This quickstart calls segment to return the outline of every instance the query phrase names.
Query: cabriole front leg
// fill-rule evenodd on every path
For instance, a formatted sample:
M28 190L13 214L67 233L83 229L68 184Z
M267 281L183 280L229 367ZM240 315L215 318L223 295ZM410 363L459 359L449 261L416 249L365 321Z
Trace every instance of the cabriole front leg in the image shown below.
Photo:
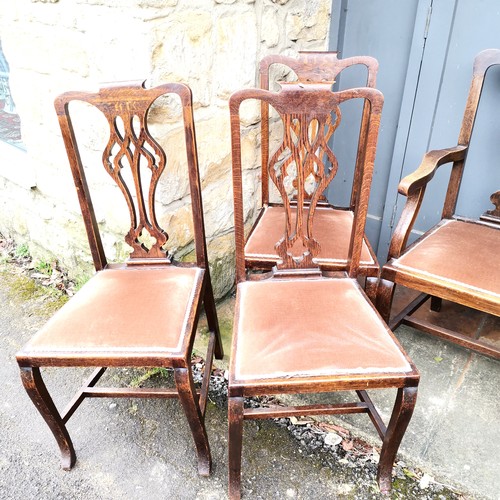
M393 465L398 449L414 410L417 396L417 387L407 387L398 389L396 400L392 414L383 442L380 458L377 476L379 487L382 493L389 493L392 486L392 475Z
M52 399L47 390L38 367L21 367L21 378L24 386L29 396L48 425L52 432L60 449L62 466L63 470L70 470L76 462L76 456L70 436Z
M187 418L193 437L197 451L198 461L198 471L201 476L209 476L211 467L211 455L203 417L198 403L198 399L191 374L190 370L186 368L174 368L175 381L180 400Z

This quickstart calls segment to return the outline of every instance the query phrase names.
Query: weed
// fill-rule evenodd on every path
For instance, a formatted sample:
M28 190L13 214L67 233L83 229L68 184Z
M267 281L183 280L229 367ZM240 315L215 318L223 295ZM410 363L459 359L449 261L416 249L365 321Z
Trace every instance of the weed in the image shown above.
M36 264L35 269L36 271L43 274L50 275L52 274L52 264L48 262L44 261L40 261Z
M27 244L22 244L18 246L17 246L14 252L14 253L17 258L22 258L29 257L30 255L29 248Z
M145 373L134 378L130 383L130 387L139 387L145 382L153 377L158 376L161 378L168 379L170 374L170 372L168 369L160 367L149 368Z

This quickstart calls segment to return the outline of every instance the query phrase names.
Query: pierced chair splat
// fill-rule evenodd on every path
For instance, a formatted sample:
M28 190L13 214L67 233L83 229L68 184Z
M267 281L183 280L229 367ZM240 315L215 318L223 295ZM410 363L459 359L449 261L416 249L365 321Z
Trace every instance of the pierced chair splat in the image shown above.
M276 93L260 89L242 90L233 94L230 100L236 252L237 291L229 377L228 411L229 421L229 495L232 500L240 498L243 420L315 414L368 413L383 442L378 474L380 489L390 491L393 461L413 411L419 378L418 372L380 316L357 281L362 253L364 232L383 96L377 89L359 88L336 92L331 91L331 83L283 83L281 91ZM283 136L269 163L269 175L282 197L283 214L280 226L283 232L273 245L278 258L272 272L263 274L247 272L243 242L244 220L242 185L241 122L240 107L246 100L262 100L277 111L282 122ZM341 126L340 105L354 99L362 99L366 104L366 134L361 135L359 188L356 196L345 271L332 272L320 269L319 262L323 241L314 221L321 209L319 205L324 187L336 173L337 161L327 142L327 132L331 119L336 126ZM344 404L318 404L272 408L245 408L244 397L275 394L323 393L354 390L360 401ZM390 422L386 428L366 390L394 387L398 392ZM295 192L291 194L285 183L286 171L293 162L296 172ZM307 176L314 174L313 190L306 194Z
M272 138L274 115L270 115L269 103L261 101L261 203L256 215L254 223L245 241L245 261L248 269L270 270L276 263L279 258L274 245L281 235L282 228L280 223L284 216L285 207L270 191L274 181L270 179L272 162L269 151ZM375 88L378 63L373 57L363 56L339 59L336 52L300 52L297 58L278 55L269 55L262 60L259 68L261 89L268 90L275 84L273 76L277 72L280 76L285 72L294 71L297 83L310 84L333 83L341 77L342 72L348 68L362 66L366 68L366 80L361 84ZM315 232L322 241L321 252L317 257L319 266L323 269L334 271L344 271L347 267L347 258L356 198L360 180L359 175L361 168L356 165L349 206L342 207L329 202L325 195L330 183L326 181L323 186L315 217ZM374 299L379 268L375 254L365 235L362 243L363 247L359 270L360 275L367 278L366 290ZM331 140L336 128L336 123L332 116L324 124L324 139L325 145ZM359 131L362 140L367 131L367 120L368 106L364 105ZM295 204L296 200L292 200L292 212L296 217L297 211ZM313 154L325 154L324 149ZM358 155L358 161L362 161L362 155ZM318 126L313 122L311 128ZM310 196L306 190L305 197Z
M98 92L69 92L57 97L55 105L82 212L96 273L48 322L17 354L23 385L53 434L62 453L62 467L69 470L76 462L76 454L65 424L87 397L179 398L192 432L197 452L199 474L209 475L211 458L204 422L212 357L222 358L223 353L208 266L191 94L190 88L182 84L173 83L147 89L139 83L109 85ZM154 107L157 121L168 101L161 96L167 96L180 102L182 111L179 126L184 129L187 170L189 180L196 259L193 263L176 264L166 249L168 234L158 223L155 207L155 193L162 174L168 168L166 152L149 131L150 111ZM130 226L124 240L132 249L129 260L122 263L108 263L94 209L73 123L78 111L69 106L75 101L83 101L98 109L108 121L110 135L102 155L103 166L124 196L130 217ZM173 368L175 388L109 388L96 385L107 367L154 367ZM42 379L41 370L45 367L96 367L95 371L62 413L57 409ZM202 304L206 313L210 334L204 379L200 391L194 386L190 357Z
M392 328L405 324L490 357L500 359L500 347L479 337L486 322L500 324L500 267L499 263L500 233L500 192L493 193L490 199L495 209L486 211L478 220L461 216L456 213L456 208L473 130L486 74L490 67L500 65L500 49L488 49L478 54L474 59L473 74L457 145L446 149L426 152L420 167L400 182L398 192L408 198L391 240L387 262L381 270L381 279L377 294L377 307ZM426 190L439 167L451 163L451 171L440 221L433 227L426 231L412 244L408 246L408 241L423 202ZM439 318L433 313L439 313L442 307L453 306L453 302L485 313L475 335L439 323ZM420 293L417 297L400 310L391 311L396 285L400 285ZM417 310L427 304L430 298L430 316L419 315Z

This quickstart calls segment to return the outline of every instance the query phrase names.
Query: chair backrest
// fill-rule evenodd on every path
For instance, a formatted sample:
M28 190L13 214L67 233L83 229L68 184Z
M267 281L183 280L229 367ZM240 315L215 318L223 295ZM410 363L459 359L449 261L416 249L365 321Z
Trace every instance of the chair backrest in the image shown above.
M378 62L375 58L368 56L361 56L339 59L337 52L299 52L298 57L291 57L279 55L268 55L261 60L259 68L260 82L260 89L269 90L271 86L270 75L273 66L282 65L292 70L297 75L297 82L308 83L335 82L343 70L355 66L365 66L367 70L366 77L366 83L360 82L360 86L375 88L378 69ZM269 174L265 167L268 163L269 157L269 144L270 140L269 133L269 108L267 102L261 102L261 143L262 171L261 180L262 204L269 204ZM360 125L360 134L366 134L366 115L369 109L365 106L363 110L363 115ZM358 180L354 180L350 206L353 210L357 192ZM362 160L358 150L358 160Z
M234 93L230 99L231 130L235 216L236 262L237 283L245 279L244 235L244 217L242 187L241 142L241 122L239 113L241 102L250 99L262 100L274 108L281 119L283 128L283 140L265 166L280 195L285 209L284 234L275 247L279 256L278 269L300 269L317 268L314 259L319 253L321 243L313 236L313 220L316 209L326 185L334 178L338 167L336 158L328 143L328 138L341 122L339 105L353 99L363 99L367 108L365 119L366 133L360 135L358 151L361 158L356 160L356 175L361 180L355 201L354 222L351 236L347 268L349 276L356 276L359 267L378 132L384 96L378 90L371 88L358 88L335 92L331 91L332 83L294 83L282 83L282 90L277 93L259 89L242 90ZM285 180L291 168L296 172L292 196ZM291 197L298 216L293 215Z
M473 75L458 140L458 145L469 146L473 130L486 73L489 68L496 65L500 65L500 49L488 49L481 52L475 57L473 65ZM450 178L442 216L444 218L449 218L453 216L456 208L459 190L463 175L465 159L454 163Z
M56 98L55 105L80 204L96 271L106 268L107 262L78 146L70 115L69 104L73 101L83 101L94 106L103 113L109 125L109 138L102 154L103 167L116 183L124 196L130 214L130 228L124 239L132 249L127 264L170 263L165 245L169 235L159 226L155 209L155 193L160 179L167 165L167 157L161 145L153 138L148 127L148 113L153 103L161 96L175 93L181 100L190 188L197 266L206 267L206 248L195 133L192 109L192 97L190 89L184 84L170 83L147 89L139 82L114 84L101 88L97 93L83 92L67 92ZM144 233L149 233L148 244L144 243ZM129 170L128 175L124 175L125 168ZM150 174L146 175L144 169L148 169Z

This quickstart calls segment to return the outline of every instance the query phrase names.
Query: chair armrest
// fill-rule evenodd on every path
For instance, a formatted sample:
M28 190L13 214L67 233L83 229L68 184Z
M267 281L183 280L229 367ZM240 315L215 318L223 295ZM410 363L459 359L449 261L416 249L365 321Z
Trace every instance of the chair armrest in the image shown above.
M463 160L467 150L467 146L459 145L454 147L438 150L434 150L427 152L417 170L402 179L398 187L398 192L403 195L408 196L412 194L417 190L426 185L433 177L438 167L443 164Z
M399 257L406 246L409 236L419 212L427 184L433 177L438 167L442 164L464 160L467 150L467 146L459 145L455 147L431 151L425 154L420 166L412 173L405 177L400 183L398 187L398 192L407 197L406 203L400 218L392 236L388 255L388 259Z

